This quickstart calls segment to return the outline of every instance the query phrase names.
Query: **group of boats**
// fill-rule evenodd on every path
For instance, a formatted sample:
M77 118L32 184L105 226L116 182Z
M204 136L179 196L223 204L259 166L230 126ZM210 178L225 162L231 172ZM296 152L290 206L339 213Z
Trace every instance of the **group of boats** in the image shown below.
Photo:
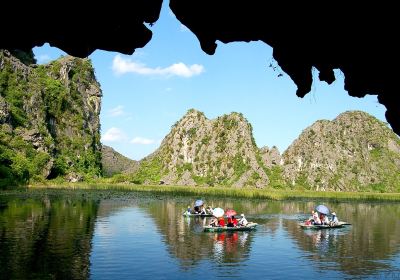
M342 228L351 224L350 223L338 220L334 212L330 213L329 209L324 205L318 205L312 213L312 216L307 220L299 222L299 226L304 229L311 229L318 230L325 229ZM217 219L223 219L224 213L228 219L234 219L234 217L237 213L232 209L225 210L221 208L204 208L204 204L202 200L196 200L193 212L189 207L182 215L186 217L213 217ZM238 224L232 225L228 223L228 225L209 225L203 226L203 232L243 231L250 231L255 229L259 225L254 222L250 222L240 223L240 219ZM331 220L327 217L331 214ZM245 215L241 214L243 220L244 216Z

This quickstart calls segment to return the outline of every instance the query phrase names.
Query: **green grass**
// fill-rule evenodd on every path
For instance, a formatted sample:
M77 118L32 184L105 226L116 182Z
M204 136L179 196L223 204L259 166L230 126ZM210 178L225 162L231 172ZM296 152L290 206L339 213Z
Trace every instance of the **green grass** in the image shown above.
M179 196L198 196L242 198L255 199L282 200L318 199L338 201L354 200L363 201L400 201L400 193L384 193L362 192L325 192L301 190L264 190L248 188L241 189L222 187L199 187L177 186L164 186L154 185L150 186L125 184L89 183L76 183L72 184L64 183L60 184L48 182L49 185L32 185L28 188L39 189L65 189L94 190L112 190L131 191L153 193L157 194L161 193Z

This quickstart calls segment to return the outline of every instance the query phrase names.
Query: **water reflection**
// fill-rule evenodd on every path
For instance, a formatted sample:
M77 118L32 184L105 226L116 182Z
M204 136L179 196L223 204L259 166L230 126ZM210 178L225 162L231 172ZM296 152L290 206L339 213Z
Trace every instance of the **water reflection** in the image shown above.
M203 232L203 227L209 223L210 218L194 217L182 217L183 210L182 203L178 203L172 199L158 202L158 205L151 205L146 209L154 220L168 247L169 252L175 257L178 258L183 268L189 268L193 266L198 265L201 260L207 260L211 259L218 263L238 263L243 261L248 258L251 245L252 233L247 232L219 233L207 233ZM229 204L231 208L234 205ZM243 210L243 207L238 208Z
M209 218L201 217L183 217L184 220L187 225L188 226L185 226L183 230L192 230L196 233L200 233L203 232L203 227L207 225L209 225L208 224L210 220Z
M251 238L249 232L223 232L221 233L210 233L213 240L213 250L212 259L218 262L223 263L237 263L244 260L245 257L248 257L250 249L249 239Z
M254 278L316 278L320 277L335 278L362 278L386 275L399 275L400 267L400 208L400 204L340 203L287 201L283 202L274 201L219 199L205 201L208 205L234 209L239 213L245 213L248 220L260 224L255 232L231 232L213 233L203 232L203 227L211 218L186 218L181 215L189 203L190 198L153 197L143 197L136 195L102 199L84 199L84 195L68 196L42 196L38 199L6 198L0 194L0 278L37 279L59 278L130 279L134 278L151 279L216 279L221 277L249 279ZM343 229L315 230L303 230L298 225L298 221L308 217L313 205L325 203L338 214L339 218L352 223L351 227Z
M181 216L187 203L180 203L173 200L166 200L147 208L164 239L170 253L180 260L182 266L189 268L196 265L202 260L209 259L217 263L242 263L250 258L253 236L271 236L277 238L282 238L282 231L287 232L305 254L303 255L322 271L331 270L341 271L348 275L369 275L378 271L394 269L389 262L399 251L400 237L399 204L326 203L330 208L335 210L341 219L350 222L354 225L343 229L315 230L303 230L299 228L298 221L307 217L317 202L261 202L249 201L243 202L237 201L213 201L212 203L221 207L238 209L238 212L245 212L249 219L260 224L259 230L255 233L203 233L202 228L208 222L208 218L185 218Z
M393 204L357 204L343 203L334 205L341 213L343 220L351 221L353 225L345 228L322 230L300 230L296 221L286 220L284 224L285 228L303 251L311 253L305 255L320 269L333 269L342 271L349 275L367 275L378 272L392 269L390 261L399 251L400 247L400 238L399 205Z
M73 279L87 279L89 271L89 255L91 247L91 240L97 208L97 204L92 201L78 200L52 199L48 197L38 199L24 199L12 198L2 203L3 207L0 211L0 278L5 279L46 279L50 278Z
M318 253L318 256L325 255L330 254L328 253L334 254L336 253L336 249L338 246L339 236L349 233L351 227L342 229L342 228L318 230L304 230L305 235L309 237L315 249Z

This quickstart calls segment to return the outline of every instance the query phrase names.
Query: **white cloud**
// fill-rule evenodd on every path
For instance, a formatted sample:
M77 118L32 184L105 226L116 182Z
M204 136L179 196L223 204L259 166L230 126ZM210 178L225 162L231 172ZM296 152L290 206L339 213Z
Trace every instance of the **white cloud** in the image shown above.
M120 142L126 140L127 138L126 134L121 130L118 128L112 127L103 134L101 138L101 141L108 142Z
M168 87L164 90L168 92L173 90L171 89L173 88Z
M130 141L130 142L134 144L147 145L149 145L155 143L156 141L152 139L149 139L140 137L136 137L134 138Z
M168 77L173 76L178 76L188 78L193 76L198 75L204 72L204 66L197 64L195 64L188 66L181 62L173 64L165 68L159 67L154 68L148 67L144 64L137 62L132 61L129 59L125 59L119 55L116 55L113 60L112 68L115 73L119 75L129 73L134 73L142 75L164 76Z
M115 117L120 116L125 114L124 109L123 111L124 107L122 105L118 105L118 106L109 110L108 112L110 116Z
M39 56L35 57L37 61L38 64L44 64L50 61L51 59L51 57L50 56L46 54L41 54L43 55L37 55Z

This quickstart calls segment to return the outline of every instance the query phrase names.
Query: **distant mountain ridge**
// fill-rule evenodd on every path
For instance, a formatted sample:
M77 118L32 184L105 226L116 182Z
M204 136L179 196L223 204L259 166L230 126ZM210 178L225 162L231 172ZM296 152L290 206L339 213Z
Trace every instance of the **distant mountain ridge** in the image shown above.
M334 121L321 120L306 128L281 156L277 148L257 147L253 138L251 125L240 113L232 113L209 121L202 112L192 109L174 125L157 150L152 154L140 161L139 166L135 172L131 173L129 181L140 184L157 184L198 185L244 187L249 186L260 188L289 188L319 190L354 191L400 191L400 140L385 123L364 112L358 111L351 111L340 114Z
M138 161L132 160L126 157L119 153L109 146L103 145L102 148L102 167L104 176L111 176L115 174L122 173L126 173L133 172L137 169L138 165Z

